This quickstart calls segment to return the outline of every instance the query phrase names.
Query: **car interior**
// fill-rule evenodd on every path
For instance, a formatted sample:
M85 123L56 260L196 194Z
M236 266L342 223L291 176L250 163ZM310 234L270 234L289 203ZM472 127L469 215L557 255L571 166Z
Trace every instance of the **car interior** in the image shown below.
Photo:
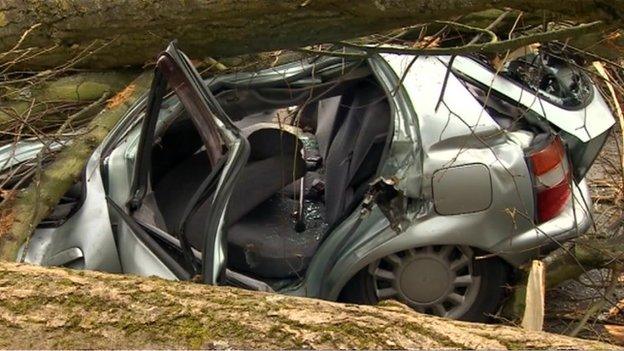
M313 77L309 76L289 82L285 81L269 85L225 86L213 92L223 109L249 142L250 154L231 196L226 214L228 269L265 281L274 282L301 278L320 244L328 233L357 207L365 195L369 182L375 177L392 135L391 112L386 93L363 62L345 72L344 67ZM187 218L184 213L191 197L212 170L199 133L186 113L182 113L159 131L153 146L150 177L151 191L144 199L140 217L175 237L181 221L185 219L183 229L189 244L198 252L203 248L205 221L211 204L210 197L199 204Z

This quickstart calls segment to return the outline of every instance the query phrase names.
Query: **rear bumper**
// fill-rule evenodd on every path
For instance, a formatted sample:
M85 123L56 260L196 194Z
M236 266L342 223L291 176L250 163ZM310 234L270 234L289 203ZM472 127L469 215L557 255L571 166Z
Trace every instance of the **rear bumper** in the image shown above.
M586 232L592 224L593 220L591 213L591 199L588 186L584 180L573 186L573 196L560 215L547 222L543 223L528 231L515 235L511 238L502 241L492 247L489 252L495 253L513 265L518 266L537 256L555 248L567 241L577 237Z

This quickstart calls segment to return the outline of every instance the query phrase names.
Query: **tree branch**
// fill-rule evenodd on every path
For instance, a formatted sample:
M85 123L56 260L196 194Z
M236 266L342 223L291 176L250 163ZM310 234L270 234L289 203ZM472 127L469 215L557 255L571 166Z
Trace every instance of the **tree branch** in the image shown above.
M524 11L550 11L581 22L601 20L608 25L622 25L622 20L617 14L624 13L624 5L621 1L593 0L557 1L544 1L506 0L493 2L489 0L457 1L402 0L390 1L368 0L353 2L330 0L313 0L305 3L301 0L261 0L242 2L198 0L181 4L177 2L163 2L156 6L147 6L142 0L125 0L121 3L104 0L65 0L62 7L55 1L25 0L2 0L0 4L0 52L10 51L28 29L38 24L25 38L13 54L0 59L0 65L28 52L28 56L50 47L46 52L21 62L12 68L47 69L63 64L96 41L109 44L79 62L74 67L107 68L131 65L140 66L154 59L157 54L171 39L178 39L182 49L192 57L203 57L208 54L213 57L233 56L248 53L300 47L321 43L340 41L413 25L451 18L494 8L512 8ZM142 13L138 19L135 13Z
M598 30L604 26L603 22L597 21L592 23L582 24L577 26L545 32L533 34L507 40L490 42L479 44L469 44L458 47L451 47L421 48L410 48L383 46L383 47L359 45L343 41L339 43L344 46L369 52L417 55L459 55L478 52L489 53L496 53L510 51L534 43L558 40L564 40L564 39Z
M148 90L151 82L151 73L144 73L137 78L122 91L112 98L105 109L88 124L86 133L74 139L71 145L62 150L55 161L42 172L40 182L34 182L26 189L20 193L14 203L5 204L4 217L13 219L8 231L0 234L0 260L15 260L20 245L25 242L36 226L52 209L80 175L84 168L86 162L94 150L102 141L111 129L138 98Z

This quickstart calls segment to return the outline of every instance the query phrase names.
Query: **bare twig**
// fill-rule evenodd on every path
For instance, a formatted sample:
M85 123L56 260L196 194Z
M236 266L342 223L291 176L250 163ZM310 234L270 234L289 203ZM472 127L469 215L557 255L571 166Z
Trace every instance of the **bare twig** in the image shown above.
M586 312L580 321L576 325L572 331L567 335L571 336L576 336L583 328L587 322L592 316L600 311L604 306L607 301L607 298L601 298L593 304ZM605 292L604 296L609 296L613 294L618 285L619 279L619 269L616 268L611 271L611 283L607 288Z
M579 35L599 29L604 25L601 21L597 21L586 24L581 24L577 26L528 35L502 41L497 41L480 44L469 44L457 47L416 48L394 47L387 46L381 47L368 46L364 46L347 42L339 42L344 46L358 49L369 52L376 52L417 55L458 55L478 52L489 53L496 53L511 50L535 43L540 42L560 40Z

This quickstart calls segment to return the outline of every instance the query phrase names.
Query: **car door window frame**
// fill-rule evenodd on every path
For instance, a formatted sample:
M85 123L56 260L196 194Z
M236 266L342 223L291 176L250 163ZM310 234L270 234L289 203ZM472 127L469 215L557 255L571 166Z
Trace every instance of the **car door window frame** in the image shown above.
M185 259L186 267L181 272L179 262L174 265L175 274L182 279L187 279L201 272L205 282L216 282L214 275L209 272L214 270L214 264L204 248L202 256L203 269L200 267L190 245L183 232L185 221L197 208L201 201L213 196L213 202L224 201L219 194L209 194L210 188L217 192L222 182L221 172L230 158L220 127L217 123L217 118L229 132L233 132L234 138L240 138L238 130L229 120L213 97L204 91L203 82L196 77L197 73L189 65L187 59L172 44L158 59L152 84L146 106L146 113L141 129L141 133L131 186L130 199L126 204L131 214L122 213L121 218L143 242L151 235L151 231L130 215L140 207L149 189L149 175L152 161L151 156L152 146L154 142L161 106L169 86L181 103L201 136L212 170L192 197L187 205L181 220L175 227L176 232L172 234L180 241L180 249ZM212 231L221 230L221 226L208 223L206 233L206 242L204 246L209 248L211 252L215 251L214 240L208 240ZM158 256L167 266L171 266L172 257L164 250L159 249L154 245L149 245L151 251ZM240 150L236 150L234 157L241 156ZM239 167L235 167L231 173L235 173ZM248 154L248 144L244 149ZM114 206L118 213L120 209Z

